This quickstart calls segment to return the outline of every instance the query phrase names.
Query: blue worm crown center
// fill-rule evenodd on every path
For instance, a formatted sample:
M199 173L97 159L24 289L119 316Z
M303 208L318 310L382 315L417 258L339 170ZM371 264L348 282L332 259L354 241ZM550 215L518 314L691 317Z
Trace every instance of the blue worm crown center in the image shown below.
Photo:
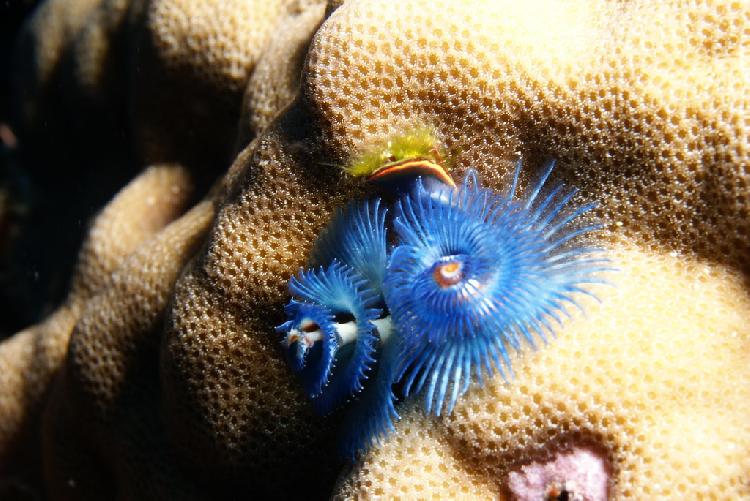
M432 275L433 279L441 289L447 288L455 286L463 282L465 269L464 260L460 256L452 255L446 256L433 265Z

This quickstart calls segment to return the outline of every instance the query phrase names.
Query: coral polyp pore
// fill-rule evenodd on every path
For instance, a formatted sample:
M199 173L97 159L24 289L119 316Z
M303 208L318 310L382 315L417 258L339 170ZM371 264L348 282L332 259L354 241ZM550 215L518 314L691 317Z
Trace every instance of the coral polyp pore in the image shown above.
M517 195L520 161L509 189L501 193L481 186L472 170L461 185L424 183L420 177L412 178L412 188L395 203L395 218L388 224L381 199L354 203L337 215L314 247L312 263L319 268L301 273L290 282L291 301L286 310L289 321L279 327L292 368L301 374L306 390L321 411L328 412L348 398L354 397L344 428L343 452L351 457L389 429L397 417L393 387L398 383L402 396L423 395L426 412L438 415L451 412L459 399L473 384L499 373L507 379L512 375L510 354L554 334L568 305L578 306L576 294L591 294L586 285L603 282L598 276L609 269L599 249L577 243L582 236L601 227L598 223L580 223L581 217L596 204L569 208L575 189L564 194L561 184L548 190L545 183L555 165L551 162L526 197ZM392 228L395 237L391 247L387 248L387 228Z

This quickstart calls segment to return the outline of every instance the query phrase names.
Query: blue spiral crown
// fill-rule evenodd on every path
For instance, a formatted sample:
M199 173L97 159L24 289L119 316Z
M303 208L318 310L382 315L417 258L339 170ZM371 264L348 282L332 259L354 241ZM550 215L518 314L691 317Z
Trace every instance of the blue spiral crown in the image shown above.
M458 397L467 390L473 375L481 385L484 373L491 376L498 372L507 377L511 372L510 351L520 350L523 341L535 347L535 335L546 341L545 332L555 333L548 319L559 319L558 312L565 312L564 303L578 305L572 293L588 293L581 285L601 282L595 275L605 269L606 260L589 256L598 252L589 248L572 248L566 244L575 237L600 228L598 224L576 226L571 223L596 206L591 203L568 212L564 209L576 191L570 192L557 202L553 202L561 188L555 188L542 201L538 197L552 168L552 163L527 198L515 199L520 163L508 194L499 194L477 185L475 173L470 173L460 188L445 199L415 195L404 198L397 204L394 225L399 241L392 253L386 274L385 287L386 298L402 348L399 375L406 396L424 391L426 410L437 415L452 411Z
M289 320L276 328L283 336L282 344L293 369L301 375L304 389L321 413L328 413L352 395L361 391L367 372L373 363L377 339L371 321L379 317L381 312L375 305L378 295L367 286L367 282L356 271L334 260L329 266L301 272L290 280L289 288L293 298L285 310ZM333 371L334 364L338 370Z

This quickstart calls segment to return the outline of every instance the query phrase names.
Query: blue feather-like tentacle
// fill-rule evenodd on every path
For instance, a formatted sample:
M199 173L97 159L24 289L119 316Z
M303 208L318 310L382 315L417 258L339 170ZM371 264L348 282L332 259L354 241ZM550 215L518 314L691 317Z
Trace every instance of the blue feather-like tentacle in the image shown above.
M326 312L327 316L323 318L322 313L314 319L321 319L318 325L328 344L324 344L323 357L308 371L301 371L304 386L319 412L325 414L362 389L368 371L373 364L377 340L372 321L380 316L381 310L376 307L380 295L367 286L367 280L345 264L335 261L328 266L302 272L290 280L289 289L293 297L287 308L288 317L302 310L306 312ZM346 323L353 322L354 338L352 348L344 350L338 332L346 324L335 324L336 317L346 316ZM302 323L294 317L277 329L289 336L292 328ZM333 357L328 356L327 346L335 346ZM336 334L336 342L329 340L331 330Z
M336 260L347 265L364 277L368 283L368 287L374 291L380 293L387 263L386 232L385 221L388 209L382 207L380 198L372 200L351 203L343 210L338 211L329 225L317 239L311 254L310 263L314 266L327 265Z
M399 416L395 408L396 398L392 391L392 387L397 377L397 364L399 360L398 352L399 348L397 336L391 336L381 344L374 374L365 388L356 398L351 408L346 415L341 435L340 449L343 456L353 460L358 452L365 450L373 444L377 444L384 435L394 429L394 422L398 420Z
M566 207L577 191L572 190L558 199L562 186L555 187L543 198L544 185L554 167L550 164L528 197L515 199L521 165L516 167L511 188L503 195L478 185L474 172L468 175L459 189L443 199L412 195L404 197L397 203L394 224L398 242L390 257L384 284L385 297L403 348L400 353L399 374L406 395L423 392L427 411L438 415L452 410L458 397L465 392L473 373L481 383L482 373L512 375L510 353L522 349L521 340L534 349L537 337L547 343L546 333L555 334L547 318L561 322L558 312L568 316L564 303L579 307L575 294L594 295L582 285L601 282L595 275L607 270L607 260L600 257L598 248L571 245L575 238L600 228L596 223L581 227L573 223L596 206L588 204L566 213Z
M328 382L330 377L335 355L339 347L338 338L335 327L333 313L325 306L297 301L293 299L285 308L285 314L289 320L276 328L277 332L283 333L282 345L286 353L288 363L293 370L300 375L306 393L311 397L317 396ZM311 341L307 336L314 330L318 331L323 339L317 341Z
M513 377L510 354L546 341L569 314L567 307L583 309L577 299L582 295L597 297L585 286L607 282L598 275L613 270L600 248L580 244L579 239L603 227L595 222L577 223L597 205L590 204L569 208L577 190L564 191L561 183L548 190L545 185L555 166L551 162L525 196L518 196L521 164L516 165L510 187L503 194L481 186L472 169L459 187L415 182L412 189L397 202L393 224L397 239L389 254L387 249L386 210L379 199L354 203L338 213L316 243L310 261L317 267L292 278L289 287L293 297L285 311L289 320L277 328L283 335L290 366L301 375L307 392L320 412L327 413L349 397L355 397L345 419L341 451L351 459L359 451L378 441L398 419L392 385L399 382L404 395L422 394L426 411L436 415L449 414L474 380L481 386L485 378L499 374L506 380ZM380 334L374 325L389 326L389 336Z

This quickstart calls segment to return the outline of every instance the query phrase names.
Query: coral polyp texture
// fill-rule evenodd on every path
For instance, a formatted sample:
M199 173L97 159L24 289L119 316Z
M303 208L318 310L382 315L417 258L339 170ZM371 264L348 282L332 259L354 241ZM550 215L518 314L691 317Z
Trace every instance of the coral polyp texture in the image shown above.
M19 113L11 124L32 174L59 198L47 214L98 198L101 212L87 228L67 297L47 319L0 343L0 497L22 494L57 499L234 499L242 496L527 499L543 494L598 499L750 498L750 228L748 96L750 6L744 2L713 0L686 2L550 1L351 0L346 2L155 0L47 0L34 12L16 49L13 72ZM551 178L580 189L565 206L575 210L596 199L591 217L608 225L586 237L613 262L615 287L592 286L601 303L577 294L585 315L573 307L552 341L533 350L508 350L513 383L494 372L457 399L451 414L426 414L423 396L408 397L398 406L349 406L322 416L287 358L327 365L300 344L355 320L355 313L330 309L332 285L295 299L310 311L293 313L289 353L280 342L290 279L308 266L319 280L340 266L358 290L379 279L350 256L313 248L339 210L346 227L348 203L384 195L369 181L381 157L353 177L341 171L364 151L415 130L426 130L457 181L474 168L483 188L502 194L512 183L515 159L524 158L516 200L529 200L549 159L559 159ZM378 363L394 357L376 354L363 388L354 398L366 404L402 390L388 376L402 368ZM349 448L380 430L388 430L349 466L338 460L337 437L350 436ZM435 284L459 281L463 268L454 262L438 265ZM402 229L386 224L387 246L415 225L403 218ZM416 154L423 168L441 159L420 147ZM54 245L52 231L45 230L36 253ZM84 202L69 189L85 178ZM370 321L383 334L382 313Z

